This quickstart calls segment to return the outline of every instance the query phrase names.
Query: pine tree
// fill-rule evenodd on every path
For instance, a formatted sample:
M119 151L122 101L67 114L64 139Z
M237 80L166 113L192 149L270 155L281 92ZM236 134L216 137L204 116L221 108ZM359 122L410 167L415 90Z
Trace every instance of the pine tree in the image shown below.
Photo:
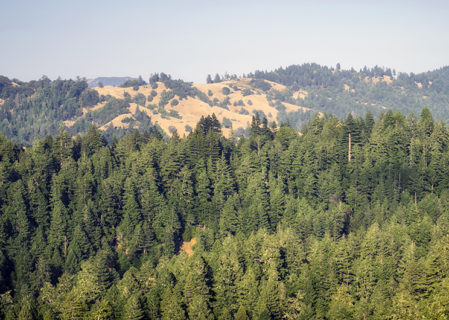
M83 137L81 147L81 151L83 155L89 156L98 151L101 147L105 146L106 143L104 138L99 131L99 129L94 126L91 126L88 131L86 135Z
M83 227L87 234L91 244L97 251L101 246L101 236L102 238L101 228L98 215L93 201L89 199L83 209Z
M283 184L279 181L270 181L270 210L271 208L270 217L271 226L272 230L276 229L277 225L281 220L285 210L285 192L283 189Z
M36 319L36 313L35 308L36 302L32 297L28 296L29 297L24 297L20 303L21 307L20 306L20 311L17 319L22 320Z
M251 318L249 318L247 313L245 309L241 304L236 314L235 315L235 319L238 320L248 320Z
M259 283L256 277L256 273L254 271L252 267L248 267L245 273L242 278L237 284L237 302L240 306L240 308L244 308L248 313L249 311L249 316L253 315L256 309L258 297L260 295L258 287Z
M221 207L232 193L233 193L235 188L234 186L234 182L232 178L232 172L230 167L225 158L224 154L222 154L221 159L217 162L216 175L215 180L213 184L213 188L214 192L213 201L214 205Z
M207 319L211 317L211 313L209 305L210 304L211 296L210 288L208 282L209 281L208 268L203 258L195 254L189 264L187 276L185 280L184 295L186 300L187 310L189 318L202 318Z
M140 320L145 318L145 314L144 314L140 297L138 293L131 295L131 296L127 301L125 305L123 319L132 320Z
M9 203L5 210L5 215L10 217L12 219L16 233L16 238L18 242L16 246L20 247L24 245L27 247L32 235L32 222L29 216L29 211L27 201L26 191L22 181L20 180L13 184L9 190L8 195Z
M64 256L64 259L67 255L68 243L67 230L68 232L68 214L67 209L64 205L61 200L56 198L52 200L52 207L50 225L48 239L48 245L47 249L49 250L48 254L53 264L58 267L62 266Z
M365 134L368 139L370 136L375 123L374 117L372 113L369 110L366 114L365 119L365 128L366 132Z
M157 239L163 243L163 249L166 254L171 255L175 253L178 247L180 238L181 224L179 216L173 207L165 206L161 211L155 219L155 225L154 227Z
M225 235L229 233L234 235L238 230L242 229L241 224L242 223L241 218L239 215L240 200L237 194L232 195L225 203L221 212L219 225L221 235Z
M218 310L223 312L226 310L232 313L236 313L238 308L237 300L238 296L237 291L237 284L243 275L243 266L241 262L241 258L239 254L239 247L237 241L229 236L224 239L220 248L216 269L214 271L214 285L213 289L215 296L214 310Z
M36 224L45 230L49 227L49 193L46 186L42 185L42 181L38 182L39 180L33 177L29 181L27 185L28 192L29 196L29 205L32 217ZM49 178L48 185L51 185L51 178Z
M208 84L213 83L213 82L212 78L210 74L207 75L206 83Z
M84 297L77 295L73 290L65 296L61 306L60 313L61 318L65 320L80 319L84 319L88 311L88 306Z
M182 298L179 292L175 288L173 291L169 288L166 288L161 301L161 307L162 319L167 320L182 320L187 319L185 312L181 303Z
M185 159L185 157L178 142L178 140L172 137L169 142L161 157L161 168L160 170L162 179L166 187L168 187L173 179L178 176L180 170Z
M124 189L123 219L119 228L126 240L129 241L137 225L142 221L141 210L138 198L138 192L136 184L136 177L130 177L126 179Z
M63 131L62 126L59 131L59 134L55 137L53 145L53 150L54 156L56 160L60 167L62 167L63 163L67 161L67 159L73 156L73 152L74 144L70 136L67 132Z
M118 219L121 215L122 203L121 195L122 191L122 186L121 179L116 175L115 175L103 180L100 188L99 203L101 210L99 214L99 223L102 229L103 239L107 239L108 242L112 242L112 241L115 236L115 229L118 225L120 220Z
M269 197L267 187L266 179L262 173L258 172L249 178L248 183L242 204L247 208L248 216L247 226L249 231L253 231L259 228L264 228L270 231L269 211L270 213L269 201Z
M328 315L329 319L349 319L353 317L354 309L354 300L349 293L346 285L341 285L338 289L336 293L332 296L332 300L329 307Z
M88 242L88 238L82 227L80 225L76 225L72 238L68 247L68 251L67 258L65 262L65 270L70 273L75 274L79 269L80 263L89 256L89 254L91 247L90 243Z
M197 207L198 213L198 220L203 224L209 225L212 221L211 210L212 212L211 201L212 193L211 186L211 182L209 178L205 167L197 170L199 170L196 176L196 184L195 188L198 199L198 203Z
M102 299L104 300L99 301L92 307L88 316L88 318L96 319L101 320L105 320L110 319L114 317L114 312L113 308L111 304L107 299Z
M277 319L282 318L283 314L283 310L286 297L285 287L279 278L279 275L274 264L269 267L267 274L267 280L260 284L260 295L258 305L259 311L257 312L260 316L268 311L268 319Z
M195 212L195 199L192 172L186 166L181 169L180 175L179 188L178 194L176 196L178 201L178 205L181 215L186 222L192 225L196 224L197 218Z

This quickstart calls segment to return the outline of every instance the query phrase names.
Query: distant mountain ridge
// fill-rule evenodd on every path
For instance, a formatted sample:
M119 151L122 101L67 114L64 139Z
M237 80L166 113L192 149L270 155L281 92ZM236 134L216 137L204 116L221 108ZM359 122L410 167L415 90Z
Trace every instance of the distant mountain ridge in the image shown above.
M50 80L45 77L35 81L25 82L0 76L0 134L21 143L31 144L35 138L58 133L61 127L73 136L85 133L91 125L95 125L105 132L106 137L121 136L132 130L159 130L168 136L177 131L181 136L189 133L202 117L214 113L222 124L225 135L240 135L246 133L254 115L265 118L270 125L288 122L294 128L300 131L304 124L316 114L329 113L343 120L350 113L354 117L364 117L368 111L377 117L389 109L407 114L419 114L423 107L429 108L436 120L449 121L449 66L432 71L416 74L397 73L392 69L376 67L359 70L342 70L338 64L335 68L313 64L304 64L280 68L273 71L256 71L244 77L230 76L216 76L214 80L209 75L206 84L196 84L174 79L164 73L152 75L147 84L142 78L122 77L101 77L90 80Z
M135 80L138 78L128 77L98 77L94 79L90 79L86 80L88 84L89 88L99 87L100 85L107 86L119 86L125 83L126 81L131 80Z

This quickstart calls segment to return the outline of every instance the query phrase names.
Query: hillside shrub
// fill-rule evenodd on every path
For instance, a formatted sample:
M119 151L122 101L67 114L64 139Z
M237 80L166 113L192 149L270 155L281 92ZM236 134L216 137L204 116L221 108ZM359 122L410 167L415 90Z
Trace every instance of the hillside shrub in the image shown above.
M222 93L225 95L229 95L231 91L230 90L228 87L223 87L222 89Z

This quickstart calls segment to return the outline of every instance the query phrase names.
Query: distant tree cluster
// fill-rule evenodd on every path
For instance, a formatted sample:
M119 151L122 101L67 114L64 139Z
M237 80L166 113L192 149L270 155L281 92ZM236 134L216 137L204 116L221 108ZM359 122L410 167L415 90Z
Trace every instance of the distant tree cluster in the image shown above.
M36 137L42 137L48 134L57 134L62 121L69 120L82 115L82 108L91 107L98 103L100 99L97 92L89 88L85 80L56 80L52 81L44 76L40 80L27 82L21 82L17 80L10 80L5 77L0 77L0 99L5 100L0 106L0 133L11 139L21 143L31 144Z
M254 79L250 81L250 85L257 89L259 89L263 91L267 91L271 89L271 85L267 82L261 79Z
M304 64L302 65L294 65L272 71L257 71L248 75L248 77L276 82L287 86L288 90L281 92L271 89L267 94L270 99L294 104L310 108L316 111L326 112L343 118L348 112L360 116L369 111L378 117L387 107L407 114L419 112L423 106L428 106L436 118L442 120L449 120L449 66L434 71L417 74L396 73L395 70L376 66L372 68L363 67L359 72L352 70L335 69L315 64ZM293 93L300 89L307 92L304 98L294 97ZM384 82L384 76L388 78L388 82ZM300 127L296 123L292 122L295 127Z
M157 82L161 82L176 95L182 100L188 97L197 97L198 91L190 82L186 82L182 80L173 80L170 75L163 73L160 74L155 74L150 77L150 84L157 84Z
M134 102L143 107L146 103L144 94L138 93L132 98L130 94L125 92L123 99L117 99L110 96L100 96L96 90L89 89L86 81L81 79L73 80L56 80L52 81L45 76L36 81L22 82L16 79L12 80L0 76L0 97L3 101L0 105L0 133L8 138L25 145L31 145L36 138L42 138L49 134L57 135L62 126L72 135L85 134L93 123L98 126L102 126L106 124L117 116L129 112L129 103ZM111 141L114 136L119 137L124 135L130 130L110 127L104 135ZM142 130L150 130L153 126L148 118L143 121L137 121L133 124ZM86 111L100 102L106 102L102 109ZM75 122L65 127L66 120Z
M146 84L146 83L142 78L140 75L138 79L130 79L124 82L120 87L126 88L129 87L137 88L138 90L138 87Z
M210 84L211 83L219 83L225 81L233 80L237 80L239 77L235 74L229 75L231 74L226 73L222 76L220 76L217 72L212 80L212 76L209 74L208 74L206 79L206 83Z
M133 101L133 102L141 106L145 106L146 102L146 98L144 94L140 93L138 93L134 96Z
M94 123L99 126L101 126L109 122L119 115L123 114L128 112L129 108L129 103L123 100L119 99L111 98L104 107L98 110L94 110L87 113L84 118L82 118L85 122L90 123Z
M161 94L161 95L159 103L159 107L162 108L166 106L169 102L169 101L175 97L175 93L173 91L169 90L170 91L163 90Z

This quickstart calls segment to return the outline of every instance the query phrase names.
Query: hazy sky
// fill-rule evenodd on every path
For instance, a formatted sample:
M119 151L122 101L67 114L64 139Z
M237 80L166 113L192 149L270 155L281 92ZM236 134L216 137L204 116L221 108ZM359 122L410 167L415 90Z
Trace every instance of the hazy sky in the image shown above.
M63 78L109 76L143 76L147 81L149 75L156 72L165 72L188 81L205 82L207 74L223 73L240 74L260 70L269 70L282 66L312 62L332 66L339 62L345 68L380 65L390 67L403 72L421 72L449 65L449 2L432 0L414 1L376 0L293 1L233 0L140 1L30 0L0 0L0 74L25 80L38 79L44 74L53 79L59 76Z

